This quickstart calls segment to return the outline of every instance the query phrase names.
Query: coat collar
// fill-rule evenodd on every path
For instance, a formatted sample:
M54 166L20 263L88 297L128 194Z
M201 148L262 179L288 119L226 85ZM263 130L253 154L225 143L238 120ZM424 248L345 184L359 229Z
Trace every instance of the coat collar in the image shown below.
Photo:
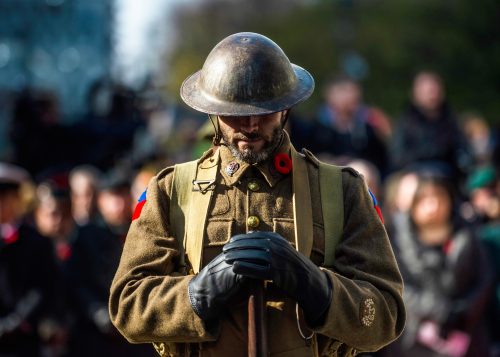
M269 159L257 164L250 164L235 158L228 147L222 145L220 148L220 154L221 162L220 171L227 185L232 186L239 182L245 173L253 168L261 174L269 185L269 186L273 187L282 179L287 175L280 174L274 167L274 158L276 154L281 153L289 154L291 145L289 136L287 132L283 131L284 135L283 136L282 142Z

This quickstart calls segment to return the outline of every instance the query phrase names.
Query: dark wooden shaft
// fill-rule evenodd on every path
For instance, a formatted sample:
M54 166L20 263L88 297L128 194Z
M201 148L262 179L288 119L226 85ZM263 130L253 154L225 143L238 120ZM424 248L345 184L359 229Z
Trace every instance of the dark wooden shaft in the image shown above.
M251 292L248 301L248 357L265 357L268 355L267 350L267 336L265 314L265 309L264 288L263 283L259 281L252 282Z

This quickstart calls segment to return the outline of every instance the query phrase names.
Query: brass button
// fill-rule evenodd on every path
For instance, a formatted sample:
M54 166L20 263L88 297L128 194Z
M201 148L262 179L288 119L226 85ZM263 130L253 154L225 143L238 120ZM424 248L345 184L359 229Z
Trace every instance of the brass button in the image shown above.
M259 190L260 189L260 185L255 181L250 181L247 186L249 190L254 191L254 192Z
M260 223L260 219L256 216L249 216L247 219L247 224L249 228L254 228L258 227Z

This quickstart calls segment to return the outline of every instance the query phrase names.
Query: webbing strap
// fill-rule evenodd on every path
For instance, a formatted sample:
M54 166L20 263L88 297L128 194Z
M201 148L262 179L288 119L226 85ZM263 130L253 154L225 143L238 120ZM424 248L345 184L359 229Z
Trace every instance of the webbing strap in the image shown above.
M344 214L343 203L342 172L340 167L320 162L319 170L320 190L322 208L324 225L325 245L325 249L324 266L331 267L335 259L335 249L341 239L343 231Z
M185 259L185 236L190 197L192 186L190 183L192 178L196 176L197 160L175 165L173 176L174 176L170 202L170 226L172 230L172 235L179 241L180 263L180 272L183 274L187 274L187 267Z
M293 184L293 209L295 228L295 236L296 250L309 257L311 253L313 242L313 229L312 206L308 171L305 159L291 146L292 168L293 172L292 176Z
M216 182L216 177L218 169L219 154L218 150L215 154L215 159L198 166L198 161L192 161L187 163L176 165L174 169L174 190L171 201L172 201L171 208L175 208L175 202L179 206L171 212L179 219L179 224L171 224L175 228L175 232L177 239L183 236L183 247L194 273L198 273L201 267L202 260L204 236L206 221L210 203L213 193L213 189L207 182ZM185 263L183 257L180 262Z

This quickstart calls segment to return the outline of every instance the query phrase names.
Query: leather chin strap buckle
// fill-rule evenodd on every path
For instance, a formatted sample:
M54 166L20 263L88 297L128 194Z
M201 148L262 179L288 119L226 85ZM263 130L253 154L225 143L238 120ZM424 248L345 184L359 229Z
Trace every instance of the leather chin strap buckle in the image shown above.
M200 192L204 194L209 191L213 191L215 188L215 180L193 180L192 182L193 186L192 191L195 192Z

